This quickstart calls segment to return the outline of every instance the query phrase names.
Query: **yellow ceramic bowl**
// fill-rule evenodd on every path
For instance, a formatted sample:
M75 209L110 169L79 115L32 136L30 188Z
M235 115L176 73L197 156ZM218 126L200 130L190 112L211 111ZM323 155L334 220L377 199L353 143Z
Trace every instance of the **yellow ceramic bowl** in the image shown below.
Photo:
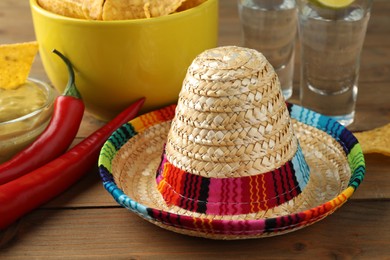
M43 65L48 76L53 85L62 93L68 78L66 66L52 50L57 49L70 59L74 66L76 73L76 83L86 104L87 109L101 119L107 120L113 117L132 102L141 97L146 97L144 112L176 102L187 68L195 57L205 49L213 48L217 45L218 25L218 0L209 0L194 8L181 12L156 18L118 21L94 21L70 18L54 14L43 9L37 4L37 0L30 0L35 32Z

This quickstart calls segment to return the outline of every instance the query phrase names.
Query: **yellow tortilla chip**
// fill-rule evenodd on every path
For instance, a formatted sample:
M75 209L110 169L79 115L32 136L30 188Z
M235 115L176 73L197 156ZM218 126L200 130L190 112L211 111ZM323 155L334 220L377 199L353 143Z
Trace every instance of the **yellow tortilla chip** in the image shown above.
M177 10L178 12L190 9L191 8L195 7L203 3L204 2L208 1L206 0L186 0L186 2L185 0Z
M150 3L146 3L145 5L144 3L144 11L146 18L151 18L150 7Z
M6 89L13 89L25 83L29 74L33 62L36 55L38 51L38 43L34 41L35 42L31 42L12 44L8 44L0 45L0 87Z
M164 16L172 13L176 11L177 9L185 0L120 0L106 0L103 7L103 20L117 20L138 19L155 17Z
M85 0L38 0L38 4L44 9L53 13L73 18L76 18L85 19L84 13L83 10L83 1Z
M358 140L362 148L364 154L373 153L380 153L387 156L390 156L390 123L381 127L366 131L362 132L354 133L355 136Z
M103 20L121 20L134 19L147 18L144 8L148 1L140 0L120 0L122 1L114 0L106 0L103 7L103 12L102 16Z
M149 6L151 17L155 17L164 16L172 13L176 11L182 4L185 0L167 0L163 1L159 0L150 0L150 8Z
M96 20L119 20L138 19L156 17L168 15L177 11L178 9L183 10L189 9L202 3L207 0L37 0L39 5L46 10L57 14L73 18Z
M82 8L84 15L86 19L95 20L102 20L103 11L103 7L105 0L84 0L83 3Z

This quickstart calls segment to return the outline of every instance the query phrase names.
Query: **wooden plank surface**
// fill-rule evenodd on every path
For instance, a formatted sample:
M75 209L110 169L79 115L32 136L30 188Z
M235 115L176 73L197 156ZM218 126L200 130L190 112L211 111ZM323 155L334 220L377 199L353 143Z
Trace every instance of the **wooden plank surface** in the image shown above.
M125 209L119 207L102 186L96 168L91 170L86 177L63 194L40 208L27 215L9 228L0 232L0 259L179 259L213 259L217 258L236 259L313 259L390 259L390 157L379 155L366 155L367 173L365 179L350 201L332 215L320 222L307 228L286 235L264 239L240 241L213 241L185 236L166 231L146 222ZM354 131L367 130L390 122L390 0L375 0L362 54L356 120L349 128ZM0 44L35 40L28 0L0 0ZM220 14L219 45L240 45L240 32L236 4L236 0L220 0ZM104 124L86 113L75 144ZM38 55L30 75L43 80L47 79ZM297 103L299 78L299 55L296 55L296 67L294 83L294 95L290 102Z
M1 252L4 257L11 256L20 259L52 259L56 258L67 259L83 258L90 259L211 259L222 257L226 259L270 259L274 258L291 259L354 259L358 258L369 259L386 259L382 256L390 256L390 226L385 224L390 217L389 207L384 209L381 202L352 201L322 221L301 230L281 236L268 238L236 241L222 241L208 240L181 235L160 228L149 223L121 208L99 209L94 208L54 210L40 210L29 215L26 219L4 236L0 242ZM364 214L364 225L361 221Z

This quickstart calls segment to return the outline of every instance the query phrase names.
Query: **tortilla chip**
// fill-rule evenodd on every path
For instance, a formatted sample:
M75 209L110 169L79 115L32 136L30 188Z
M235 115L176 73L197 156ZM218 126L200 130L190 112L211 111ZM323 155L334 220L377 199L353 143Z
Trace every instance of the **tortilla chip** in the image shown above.
M156 17L168 15L176 11L181 5L185 0L120 0L106 0L103 7L103 20L117 20L138 19Z
M366 131L362 132L354 133L355 136L358 140L361 145L364 154L373 153L380 153L387 156L390 156L390 123L381 127Z
M150 3L146 3L145 5L144 3L144 11L146 18L151 18L150 7Z
M83 1L85 0L37 0L38 4L44 9L53 13L73 18L76 18L85 19L84 13L83 10Z
M57 14L73 18L96 20L119 20L138 19L156 17L168 15L177 11L178 9L183 10L189 9L202 3L207 0L37 0L39 5L46 10Z
M34 42L30 42L13 44L0 45L0 87L6 89L13 89L25 83L30 72L32 64L36 55L38 51L38 44L35 40Z
M178 12L190 9L191 8L195 7L207 1L208 0L187 0L183 2L177 10Z
M141 0L120 0L122 1L114 0L106 0L103 7L103 14L102 16L103 20L119 20L136 19L147 18L144 10L145 2L147 1Z
M176 11L182 4L185 0L167 0L163 1L159 0L150 0L150 8L149 6L151 17L156 17L168 15Z
M86 19L95 20L102 20L103 8L103 7L105 0L83 0L82 10Z

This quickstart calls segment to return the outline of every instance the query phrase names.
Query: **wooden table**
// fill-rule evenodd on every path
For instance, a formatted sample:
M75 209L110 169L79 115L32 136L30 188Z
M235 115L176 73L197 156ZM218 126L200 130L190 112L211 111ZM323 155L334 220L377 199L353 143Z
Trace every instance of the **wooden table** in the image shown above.
M263 258L267 259L278 258L293 259L297 258L346 259L390 259L390 158L380 155L366 155L367 174L365 179L350 201L332 215L316 224L289 234L270 238L241 241L216 241L184 236L164 230L146 222L118 205L103 188L96 169L91 170L79 183L49 203L35 210L7 229L0 232L0 259L47 259L54 258L77 259L81 258L100 259L210 259L217 258L234 259ZM354 131L370 129L390 122L390 0L375 0L362 55L360 74L360 84L355 123L349 127ZM0 43L11 43L35 40L28 0L0 0ZM220 0L220 45L240 45L240 31L235 0ZM103 124L87 114L84 119L76 143ZM48 80L38 57L31 72L32 77ZM291 101L297 102L298 71L295 72L295 93Z

